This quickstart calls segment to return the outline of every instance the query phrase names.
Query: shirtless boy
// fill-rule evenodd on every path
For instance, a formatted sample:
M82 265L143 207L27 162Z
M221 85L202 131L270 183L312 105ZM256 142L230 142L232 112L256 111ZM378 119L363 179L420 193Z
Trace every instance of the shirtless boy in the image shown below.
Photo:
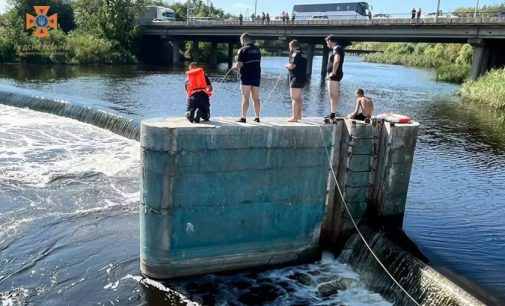
M348 118L356 120L365 121L369 121L371 118L373 113L374 107L372 100L372 99L364 95L364 90L360 88L356 92L356 106L354 112L353 112L347 116Z

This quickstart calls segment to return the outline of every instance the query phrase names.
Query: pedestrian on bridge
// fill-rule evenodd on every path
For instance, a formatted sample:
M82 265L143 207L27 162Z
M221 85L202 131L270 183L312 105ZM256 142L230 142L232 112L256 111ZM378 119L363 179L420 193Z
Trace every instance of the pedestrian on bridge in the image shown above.
M241 117L237 122L246 123L247 111L248 113L250 97L252 99L254 104L254 108L256 116L254 121L260 123L260 113L261 109L260 100L260 95L261 65L261 50L255 45L253 40L248 33L243 33L240 38L242 48L239 49L237 57L237 61L233 68L240 70L241 86L241 94L242 98L241 109Z
M241 13L239 16L239 24L242 25L243 25L243 16Z
M416 17L416 10L414 7L411 12L411 18L413 21Z
M327 69L327 82L328 92L330 100L330 114L326 116L324 122L329 123L335 121L336 113L337 106L340 99L340 83L343 78L343 67L345 54L344 51L344 47L339 44L337 37L333 35L330 35L325 38L327 46L331 51L328 62Z
M287 122L297 122L302 119L303 99L303 89L305 86L307 79L307 59L303 55L300 43L296 40L292 40L289 44L289 62L286 66L289 72L290 92L292 103L292 116Z
M417 16L416 14L417 22L421 21L420 20L421 16L421 9L420 7L417 11Z
M270 24L270 16L268 12L266 15L266 18L267 24Z
M263 11L261 19L262 20L262 24L265 24L266 19L266 15Z

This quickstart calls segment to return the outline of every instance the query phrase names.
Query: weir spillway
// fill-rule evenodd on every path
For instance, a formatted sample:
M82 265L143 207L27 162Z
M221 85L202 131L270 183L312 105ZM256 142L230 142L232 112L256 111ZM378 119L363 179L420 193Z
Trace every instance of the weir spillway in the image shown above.
M352 228L333 179L334 172L354 220L359 220L369 213L387 219L401 227L419 123L397 125L388 123L365 124L349 120L340 120L337 124L321 125L322 119L307 119L300 123L288 123L285 118L269 118L258 124L238 124L231 118L220 118L204 124L192 124L183 118L167 118L143 121L141 125L142 185L140 217L141 270L146 275L156 278L170 278L212 272L307 261L317 257L320 244L342 244Z
M141 131L137 120L125 118L113 111L82 105L67 97L63 99L50 94L8 86L0 86L0 103L65 116L109 130L124 136L142 141L143 176L140 206L141 251L140 258L141 270L145 275L157 278L170 278L180 276L313 260L318 257L321 248L341 249L340 258L351 265L369 287L397 305L414 305L388 277L356 234L339 193L340 189L354 219L359 223L370 246L392 274L421 305L485 305L456 284L430 267L423 256L398 240L402 235L401 228L419 124L394 124L386 122L367 124L342 119L332 125L321 125L322 118L311 118L296 124L287 122L287 118L267 118L260 124L239 124L228 118L221 118L205 124L191 125L181 118L164 118L143 121ZM228 193L227 198L220 198L212 188ZM337 178L338 188L332 178L332 168ZM225 180L229 173L242 173ZM473 290L484 301L487 297ZM248 228L236 220L248 222ZM213 176L223 178L213 182ZM236 206L235 211L226 208ZM368 230L370 223L375 228ZM384 227L389 234L384 236Z

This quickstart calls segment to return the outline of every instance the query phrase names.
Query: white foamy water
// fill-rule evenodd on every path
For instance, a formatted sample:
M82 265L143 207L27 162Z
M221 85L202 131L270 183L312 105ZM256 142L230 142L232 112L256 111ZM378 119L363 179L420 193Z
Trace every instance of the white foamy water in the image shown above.
M0 105L0 180L9 180L40 187L56 179L64 179L69 176L78 175L85 177L99 173L109 176L133 172L138 169L139 161L139 146L137 142L119 136L107 131L69 119L49 114L43 114L29 110Z

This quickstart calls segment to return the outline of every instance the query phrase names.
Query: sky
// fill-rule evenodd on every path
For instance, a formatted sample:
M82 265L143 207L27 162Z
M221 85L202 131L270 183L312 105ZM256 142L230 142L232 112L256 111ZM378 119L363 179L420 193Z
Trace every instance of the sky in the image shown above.
M249 15L254 11L255 1L257 1L257 12L267 12L274 16L277 15L284 10L291 11L294 4L330 3L341 2L347 2L345 1L317 0L207 0L213 3L215 7L223 9L227 12L235 14L241 13L245 15ZM415 1L409 0L360 0L368 2L373 9L373 13L402 14L409 14L412 8L420 8L424 12L436 12L437 0L419 0ZM474 7L477 0L440 0L441 4L441 9L445 12L449 12L459 7ZM480 5L488 5L504 3L504 0L479 0ZM0 0L0 14L5 12L7 8L7 0ZM164 0L169 4L177 0Z

